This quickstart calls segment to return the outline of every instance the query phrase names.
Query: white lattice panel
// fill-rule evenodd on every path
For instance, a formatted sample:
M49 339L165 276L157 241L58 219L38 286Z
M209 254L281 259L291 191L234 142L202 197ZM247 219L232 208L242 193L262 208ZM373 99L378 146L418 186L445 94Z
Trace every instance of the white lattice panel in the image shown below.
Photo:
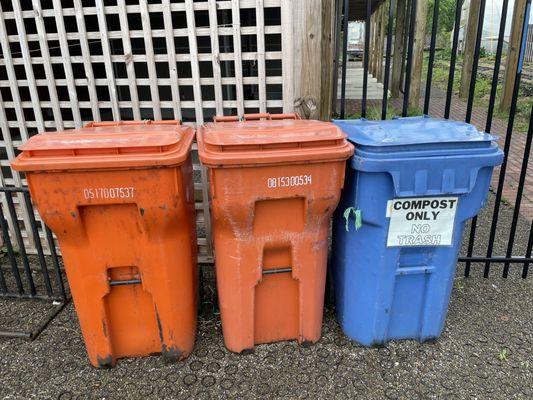
M0 3L0 129L2 133L0 160L2 186L25 186L24 178L9 169L10 162L17 154L16 147L38 132L79 127L90 121L145 119L180 119L185 123L200 124L218 114L241 114L245 112L291 112L293 101L290 81L292 72L292 26L289 0L173 1L77 0L29 1L16 0ZM194 153L200 254L201 261L211 259L209 208L205 200L207 193L207 177ZM29 227L27 209L18 207L19 224ZM29 231L24 236L31 246L34 239Z

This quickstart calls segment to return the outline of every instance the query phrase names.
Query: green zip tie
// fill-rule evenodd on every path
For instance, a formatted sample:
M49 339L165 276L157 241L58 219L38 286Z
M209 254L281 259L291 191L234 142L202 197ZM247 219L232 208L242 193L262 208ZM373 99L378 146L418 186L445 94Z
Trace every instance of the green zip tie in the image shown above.
M349 229L349 222L350 216L353 212L354 218L354 226L356 231L360 229L362 226L362 211L353 207L349 207L347 208L346 208L343 214L345 221L345 229L348 233Z

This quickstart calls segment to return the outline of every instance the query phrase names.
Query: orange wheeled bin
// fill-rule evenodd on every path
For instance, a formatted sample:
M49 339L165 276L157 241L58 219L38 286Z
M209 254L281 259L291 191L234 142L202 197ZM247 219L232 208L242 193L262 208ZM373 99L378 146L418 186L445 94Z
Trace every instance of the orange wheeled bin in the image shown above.
M91 364L97 367L112 367L118 358L142 356L160 353L172 360L182 359L191 353L195 342L197 298L196 245L192 167L190 151L195 131L174 121L144 122L92 123L81 129L36 135L19 148L23 151L12 164L13 169L25 172L32 197L41 216L57 237L72 295Z
M338 202L344 179L345 161L353 152L353 146L345 140L345 136L334 124L318 121L302 120L296 115L245 114L243 122L234 117L217 117L214 122L200 127L197 136L200 160L209 170L217 286L225 346L234 353L252 350L255 344L297 339L300 343L318 341L321 335L330 218Z

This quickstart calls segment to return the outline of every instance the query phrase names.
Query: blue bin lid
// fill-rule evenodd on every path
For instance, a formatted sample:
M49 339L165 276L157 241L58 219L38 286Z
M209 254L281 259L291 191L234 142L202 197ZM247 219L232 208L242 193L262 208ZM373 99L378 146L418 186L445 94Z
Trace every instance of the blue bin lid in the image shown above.
M371 121L365 119L349 120L334 120L333 122L347 134L348 140L359 146L363 146L369 151L383 151L385 146L391 151L403 151L427 149L432 148L447 149L490 147L492 141L497 141L498 137L479 131L472 125L464 122L447 120L426 116L394 118L393 120Z

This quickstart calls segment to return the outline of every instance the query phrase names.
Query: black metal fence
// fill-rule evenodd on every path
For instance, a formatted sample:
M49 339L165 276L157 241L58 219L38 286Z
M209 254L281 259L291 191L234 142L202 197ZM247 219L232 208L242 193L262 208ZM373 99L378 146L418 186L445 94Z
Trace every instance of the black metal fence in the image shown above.
M0 226L3 242L2 251L6 253L0 260L0 298L33 300L51 303L43 316L30 328L23 329L0 327L0 337L15 337L33 340L47 325L63 307L68 300L59 260L52 233L46 226L40 230L27 188L10 188L2 187L0 191L2 198L0 205ZM34 240L35 255L28 254L21 224L17 216L17 211L25 208L28 212L29 225L24 232L30 232ZM41 240L45 240L50 254L45 254ZM27 319L23 314L14 318L24 323ZM16 312L7 305L5 313L11 313Z
M485 244L486 252L478 255L474 253L474 245L478 240L478 217L472 220L467 239L466 253L460 256L459 261L465 264L465 277L470 275L472 266L483 266L483 277L488 277L492 265L497 264L503 266L502 275L505 279L509 274L510 267L521 268L521 276L526 279L532 259L533 235L533 221L531 221L525 252L518 256L513 254L514 247L526 179L533 135L533 112L531 115L522 154L510 154L510 149L520 88L531 4L531 0L527 0L523 11L525 15L518 44L520 50L512 94L503 149L505 156L494 191L495 195L494 207L491 214L490 231ZM367 117L369 81L369 60L372 56L370 44L371 17L377 6L381 3L388 8L385 40L386 48L380 63L384 64L383 82L383 95L381 101L381 119L386 119L390 101L388 96L391 71L392 44L394 41L393 30L396 20L395 9L399 0L390 0L382 2L373 0L361 0L357 3L366 3L364 19L365 32L363 66L363 84L361 102L355 102L354 112L360 112L360 117ZM506 251L502 254L495 254L495 242L500 221L502 197L510 156L515 160L520 159L519 177L509 231L506 240ZM417 2L423 0L406 0L406 42L407 52L402 55L403 96L401 115L407 117L409 101L411 94L411 72L413 65L413 47L415 32ZM509 0L503 0L496 52L494 58L490 95L486 107L486 119L484 129L489 134L493 124L498 87L505 39L505 31L509 4ZM340 104L334 106L339 106L339 118L345 118L348 114L346 97L347 77L348 17L350 13L349 7L355 3L348 0L343 0L342 15L337 15L337 19L342 19L337 25L341 29L337 37L342 46L336 65L340 65ZM425 76L425 91L422 102L423 114L430 114L430 105L432 101L433 78L439 20L439 13L442 9L439 0L433 0L433 9L428 37L429 49L424 50L427 61L427 72ZM454 22L449 61L449 71L443 115L431 115L448 119L454 99L454 83L458 51L461 15L463 0L456 0ZM472 69L466 104L465 121L470 123L473 114L481 46L486 0L481 0L473 53ZM333 97L337 99L337 89L335 84Z
M29 330L7 330L0 326L0 336L20 337L30 339L35 338L61 309L68 300L64 284L60 262L51 231L43 225L37 223L28 190L24 188L0 188L0 224L3 240L2 249L5 253L0 265L0 298L22 299L52 302L52 308ZM503 148L505 155L494 190L494 204L490 214L490 228L486 238L480 239L478 217L472 220L464 253L458 258L465 266L464 274L469 277L472 267L482 267L483 276L488 277L492 266L496 264L502 266L502 276L507 277L511 268L521 268L521 277L526 278L532 262L533 234L533 221L529 221L529 227L524 252L519 255L514 254L515 238L520 217L520 212L523 201L533 134L533 111L531 115L520 161L518 183L509 224L505 248L499 255L495 248L495 241L501 239L498 234L498 227L501 222L503 194L509 159L517 155L510 152L521 81L531 1L526 2L525 17L521 32L520 57L517 67ZM407 0L405 15L406 34L403 42L406 52L402 53L402 77L401 116L407 116L409 112L409 100L412 95L411 87L417 2L423 0ZM383 56L379 61L383 69L383 94L379 102L381 119L387 118L390 105L389 92L395 24L395 9L398 0L387 0L386 5L385 43ZM504 45L506 17L508 12L508 0L503 0L500 27L493 67L489 99L486 106L485 132L492 132ZM431 104L439 22L439 0L434 0L428 37L429 49L425 50L427 61L422 109L424 114L429 114ZM454 27L449 55L449 73L442 115L432 115L447 118L451 116L452 102L456 101L454 95L454 83L459 42L462 1L457 0L453 23ZM368 109L371 16L379 2L374 0L359 0L364 3L364 29L365 33L361 103L355 103L362 117L367 117ZM337 25L340 29L338 37L342 37L342 49L334 65L340 65L341 80L340 117L347 117L346 89L347 85L347 61L349 0L336 0L342 3L338 10L344 10ZM481 50L485 0L481 0L472 65L472 69L465 109L465 122L472 122L479 61ZM24 236L29 232L34 239L35 255L28 254ZM30 214L23 228L16 215L21 206ZM479 249L480 240L484 251L475 255L475 249ZM45 254L41 240L47 244L49 254Z

